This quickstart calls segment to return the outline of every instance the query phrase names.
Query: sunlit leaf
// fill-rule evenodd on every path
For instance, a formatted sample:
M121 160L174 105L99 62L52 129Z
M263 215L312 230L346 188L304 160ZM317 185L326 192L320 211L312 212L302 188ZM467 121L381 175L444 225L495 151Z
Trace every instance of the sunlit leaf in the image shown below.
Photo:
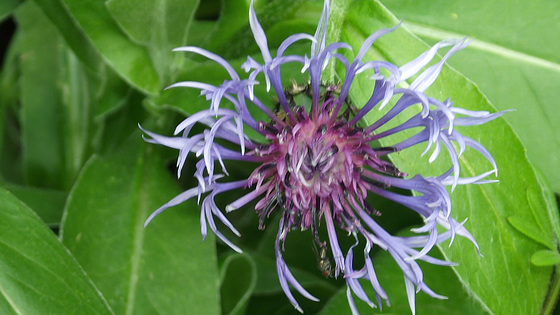
M560 126L553 117L560 117L560 108L557 104L557 88L560 84L560 42L558 38L560 31L560 1L487 1L481 0L471 1L421 0L417 1L397 0L387 2L387 6L400 18L404 18L404 24L414 33L427 40L435 42L444 38L469 36L473 41L469 48L449 61L450 64L476 82L499 110L515 108L515 111L504 117L514 128L527 149L529 158L543 172L555 191L560 191Z
M110 14L103 0L82 1L80 0L62 0L65 7L70 13L73 19L80 27L89 39L94 45L108 64L112 67L130 84L138 89L148 93L157 94L161 88L161 84L152 62L146 49L142 46L131 41L121 30Z
M149 53L153 64L163 84L170 84L171 74L180 65L183 58L182 54L173 53L172 49L185 45L187 40L187 31L198 5L199 0L156 0L152 1L134 0L110 0L105 3L109 11L121 28L133 42L143 45Z
M560 255L558 252L549 250L542 250L537 252L531 256L531 262L536 265L539 266L551 266L560 264Z
M541 228L547 240L556 239L550 221L538 219L549 217L548 208L555 204L549 200L550 195L543 192L548 187L538 180L534 170L526 158L524 148L509 125L502 120L497 120L487 124L459 130L464 134L480 142L493 154L500 170L498 184L460 186L452 193L453 215L459 220L469 218L466 226L477 240L483 257L478 256L474 246L464 239L458 239L450 248L443 246L445 258L461 264L456 270L464 286L491 311L497 314L514 313L539 313L547 294L547 287L553 268L536 267L530 263L529 257L543 246L516 231L507 221L508 216L519 216L525 220L546 224ZM398 24L398 20L377 2L362 1L354 2L348 14L342 39L358 49L366 36L381 28L389 28ZM427 93L438 98L451 97L456 106L474 110L496 111L473 83L452 70L446 68ZM416 39L402 28L382 38L376 44L377 54L369 58L382 56L399 65L406 63L427 49L426 45ZM395 154L393 159L399 168L410 174L431 174L442 165L429 165L425 159L418 159L424 147L418 147ZM489 163L482 157L473 152L466 152L460 159L463 167L462 176L474 176L490 169ZM363 104L369 97L366 90L356 89L351 95L356 104ZM527 293L522 301L518 297L518 290L521 286ZM527 196L528 186L536 189L530 201ZM372 83L365 77L360 84L365 87ZM370 122L375 119L375 112L365 118ZM437 173L447 169L444 165ZM500 296L499 302L494 296Z

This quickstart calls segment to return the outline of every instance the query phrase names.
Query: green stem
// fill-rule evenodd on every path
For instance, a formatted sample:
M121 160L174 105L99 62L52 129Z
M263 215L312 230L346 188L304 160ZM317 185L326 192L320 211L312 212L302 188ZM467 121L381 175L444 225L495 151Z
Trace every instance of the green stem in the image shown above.
M332 0L331 3L329 19L327 27L326 43L327 45L336 42L340 41L342 27L344 23L346 14L351 1L349 0ZM330 62L328 66L323 73L323 79L330 82L334 82L335 76L335 62Z
M555 267L554 276L552 284L550 288L550 290L544 303L543 308L541 314L544 315L550 315L552 314L554 310L560 294L560 276L558 267Z

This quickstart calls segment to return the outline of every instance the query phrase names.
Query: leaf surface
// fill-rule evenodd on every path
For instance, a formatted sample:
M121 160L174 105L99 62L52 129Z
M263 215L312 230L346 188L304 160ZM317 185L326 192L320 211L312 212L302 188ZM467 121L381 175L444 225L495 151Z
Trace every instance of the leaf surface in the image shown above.
M514 128L526 148L530 161L543 172L556 192L560 192L560 126L553 117L560 117L560 108L557 104L557 88L560 84L560 39L560 1L498 1L455 1L432 0L409 1L387 1L387 6L399 17L404 18L404 24L414 33L429 42L434 42L446 38L460 38L467 35L474 40L467 49L450 60L448 63L477 83L498 109L503 110L513 108L517 110L504 117Z
M507 222L508 216L518 216L538 227L542 221L541 232L547 242L557 242L550 220L542 220L549 217L549 208L554 208L554 202L546 191L548 187L539 181L534 169L528 161L523 146L510 126L502 118L483 125L460 129L461 133L483 144L493 155L498 165L500 183L481 185L458 186L452 194L453 216L460 221L469 218L466 226L477 240L483 257L478 256L474 246L464 239L457 239L452 247L442 246L446 259L461 264L455 269L463 285L493 314L520 313L538 313L546 297L548 284L553 270L549 267L536 267L530 263L530 256L538 250L543 249L542 245L520 233ZM347 15L347 22L341 38L354 46L354 52L358 50L365 37L377 30L396 26L399 21L377 2L362 1L354 3ZM450 97L457 107L495 112L494 108L474 84L450 68L445 68L427 93L442 100ZM369 53L369 58L384 58L398 65L403 65L428 49L426 45L416 39L404 29L400 29L376 41L375 50ZM416 174L441 174L450 166L437 163L430 165L425 158L419 158L425 147L421 145L393 155L394 162L402 170L412 176ZM462 166L462 176L473 176L489 170L492 166L482 157L470 149L460 159ZM365 77L356 83L358 87L350 94L356 104L364 104L369 97L367 87L371 88L371 81ZM380 114L375 108L365 119L371 124ZM521 301L518 297L519 287L527 293ZM528 199L527 192L529 188L537 190ZM402 135L408 137L418 132L412 131ZM397 118L395 123L403 123L405 118Z
M0 314L113 314L106 302L83 270L51 231L44 224L35 213L13 195L2 188L0 192L0 258Z
M183 314L187 311L196 314L219 314L218 275L212 236L208 236L206 243L202 242L200 234L199 209L193 202L169 210L159 216L147 227L142 226L150 213L179 193L176 184L152 145L144 144L139 132L135 132L121 147L104 156L95 156L88 162L71 192L67 205L62 228L62 239L102 292L117 314Z

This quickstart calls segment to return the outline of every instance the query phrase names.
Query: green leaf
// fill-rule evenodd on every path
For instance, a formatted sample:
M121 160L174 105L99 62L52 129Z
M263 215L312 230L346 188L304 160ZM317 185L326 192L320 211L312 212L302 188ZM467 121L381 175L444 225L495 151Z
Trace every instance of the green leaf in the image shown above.
M553 1L524 1L518 0L507 2L493 0L489 1L477 0L468 2L439 0L432 1L424 0L411 1L401 0L387 1L387 7L398 15L403 17L405 21L417 22L457 33L468 34L484 41L494 43L512 50L520 51L533 56L558 63L560 59L558 52L560 44L557 40L560 16L560 3ZM532 23L527 23L527 13L532 13L531 19ZM526 22L520 27L519 22ZM484 7L479 6L484 3Z
M17 197L36 213L47 226L56 227L60 224L63 211L66 199L67 193L63 191L37 188L33 187L10 184L5 184L4 188Z
M203 47L211 51L216 51L226 43L231 42L231 40L235 34L243 29L248 23L249 2L242 0L221 0L221 6L220 17L213 27L212 31L206 34L206 42Z
M105 67L105 73L103 78L101 91L97 100L96 105L95 119L98 121L121 108L129 101L132 93L132 90L111 68Z
M114 68L116 72L120 75L130 84L136 88L146 93L154 94L158 93L162 86L148 53L144 47L131 41L121 30L110 14L103 0L92 0L88 1L76 0L63 0L65 8L69 11L75 21L98 50L107 64Z
M0 314L114 314L101 295L81 268L57 238L28 207L4 189L0 189L0 257Z
M146 120L146 113L139 104L141 104L144 98L144 95L136 91L130 91L126 96L115 110L99 117L103 124L103 129L96 139L98 150L95 152L103 153L112 152L118 149L129 137L132 130L137 130L139 122Z
M15 113L18 106L20 97L19 92L19 86L20 66L18 62L20 51L21 36L16 32L8 46L4 58L0 74L0 106L0 171L2 179L20 183L24 182L22 173L21 160L21 143L19 135L20 126L18 121L14 119Z
M509 114L504 117L512 125L527 149L529 159L544 172L556 192L560 191L560 131L560 125L552 117L560 117L560 108L557 104L557 88L560 84L560 43L558 36L560 29L560 1L468 1L423 0L413 1L394 0L387 2L388 7L393 10L398 17L404 17L404 23L412 32L429 41L437 41L448 37L460 38L466 35L475 40L468 48L449 61L451 65L475 81L499 110L515 108L515 112Z
M158 216L148 227L142 227L150 213L180 192L159 156L153 153L160 150L151 145L144 143L139 132L135 132L121 147L104 156L96 156L88 161L70 194L61 231L63 241L107 299L117 314L183 314L187 311L196 314L216 314L220 312L218 290L218 275L213 237L209 235L206 242L201 241L199 217L200 211L193 202L167 211Z
M138 0L108 0L106 4L110 12L124 31L133 41L147 45L159 45L166 49L171 49L185 44L187 31L191 20L198 5L198 0L179 1L175 0L158 0L149 2Z
M540 250L542 251L538 251L531 256L531 261L534 265L539 266L551 266L560 264L560 253L556 252L557 251L545 250Z
M98 82L97 78L90 74L87 70L71 51L67 49L63 57L61 78L59 84L60 85L64 119L64 158L66 181L65 186L71 186L82 167L93 151L93 144L91 140L96 131L96 126L93 122L93 118L96 111L97 100L96 95L98 88Z
M64 168L63 127L61 123L62 103L59 87L56 80L60 75L60 60L64 50L61 40L56 30L34 3L30 1L20 7L15 17L21 29L21 56L20 60L21 70L20 88L22 108L21 113L23 164L23 169L28 184L42 187L63 188L64 179L61 175Z
M186 44L188 30L198 4L199 0L156 0L152 1L134 0L107 0L106 6L121 28L133 42L138 43L146 47L156 70L159 74L160 80L166 85L170 83L172 73L182 64L183 54L175 53L171 50Z
M416 293L416 314L445 315L477 315L488 314L481 304L474 300L465 290L451 267L430 264L418 261L423 271L426 284L437 293L448 298L441 300L433 298L423 292ZM384 304L381 311L378 307L373 310L373 314L411 314L402 271L388 252L382 251L373 257L373 262L379 282L389 297L390 306ZM345 287L335 294L319 314L324 315L350 313ZM353 297L357 307L361 314L371 314L372 310L369 306L354 295ZM375 297L371 284L363 280L362 286L369 297ZM436 248L430 252L430 256L441 259L442 255L440 250Z
M21 114L23 141L24 171L30 185L59 189L69 188L83 165L93 150L94 144L92 140L98 126L92 123L98 101L111 101L107 99L98 99L98 95L103 87L99 76L88 70L67 47L54 26L32 1L21 7L17 15L21 28L21 56L22 78L21 82L22 108Z
M85 33L79 26L76 20L73 18L65 7L61 0L34 0L35 3L42 9L45 14L56 27L61 36L63 37L67 44L86 67L94 73L98 73L102 69L103 65L101 57L98 51L93 45L91 40L87 38Z
M539 312L547 295L548 283L552 274L552 268L536 267L530 263L529 257L538 250L543 249L541 245L517 231L508 223L506 218L514 216L533 222L542 222L535 217L549 218L554 203L549 203L546 185L539 182L534 170L527 160L524 148L510 126L502 118L484 125L460 129L463 134L481 143L492 153L498 165L500 183L481 185L460 186L452 193L453 215L459 221L469 218L466 226L477 240L483 257L478 255L473 245L465 239L457 239L452 247L442 246L446 259L461 264L456 270L463 285L491 312L497 314L522 313L530 314ZM359 1L352 4L342 36L343 40L349 42L356 52L366 36L381 28L389 28L398 24L398 20L377 2ZM429 95L442 99L449 97L458 106L473 110L496 111L473 83L449 68L444 68L439 78L428 91ZM398 65L402 65L419 55L428 48L403 28L399 29L376 42L376 55L371 51L368 58L381 56ZM419 158L424 146L417 146L393 156L394 163L407 174L440 174L450 166L439 163L430 166L426 158ZM487 161L473 150L468 150L460 159L462 166L462 176L473 176L487 171L492 168ZM356 86L361 87L350 92L355 104L363 104L369 97L366 87L371 90L372 83L367 78L357 79ZM550 221L543 220L545 225L541 228L547 240L556 239ZM378 112L373 111L366 119L369 124L376 119ZM535 192L529 201L527 194L527 187L533 187ZM518 287L524 288L524 299L519 299ZM402 123L406 117L397 118L395 123ZM418 131L402 134L407 137Z
M3 0L0 4L0 22L2 21L12 13L22 2L22 0Z
M250 302L246 314L299 314L291 304L280 287L276 266L276 261L274 257L270 257L257 253L252 253L251 256L256 263L257 269L257 283L255 288L255 292ZM317 262L311 248L311 241L306 238L307 242L286 249L285 253L294 256L296 252L305 253L305 256L299 256L304 261L308 261L312 262L311 271L296 267L290 263L290 270L294 276L298 281L307 291L320 300L320 302L315 302L307 299L296 293L294 295L302 308L307 313L314 314L320 310L324 301L327 301L336 291L340 285L336 286L332 282L340 284L340 282L333 279L326 280L321 274L316 265ZM291 232L289 237L291 244L297 244ZM269 252L273 253L273 247L269 247ZM295 260L286 258L287 262Z
M256 267L254 262L250 256L236 253L226 257L221 267L221 292L222 314L239 315L244 314L249 300L254 290L256 282Z
M245 27L241 28L237 22L234 27L241 29L235 35L229 36L229 40L225 42L217 42L209 47L216 53L227 59L245 57L250 53L258 52L258 47L255 42L252 31L249 26L248 19L245 19ZM258 19L263 29L267 30L276 24L280 24L288 20L292 19L298 10L305 6L308 1L298 0L286 0L282 1L271 1L261 8L259 8L259 2L256 3L255 8ZM278 36L267 34L269 48L278 47L280 43L289 35L285 30ZM243 16L248 16L248 10Z
M536 189L532 185L526 188L527 199L531 211L529 215L520 216L516 215L507 218L509 222L515 229L552 250L557 249L557 243L560 233L560 226L555 197L551 189L546 185L546 181L541 173L537 172L537 179L542 189ZM547 209L549 215L544 217L542 209ZM542 201L544 197L544 204Z

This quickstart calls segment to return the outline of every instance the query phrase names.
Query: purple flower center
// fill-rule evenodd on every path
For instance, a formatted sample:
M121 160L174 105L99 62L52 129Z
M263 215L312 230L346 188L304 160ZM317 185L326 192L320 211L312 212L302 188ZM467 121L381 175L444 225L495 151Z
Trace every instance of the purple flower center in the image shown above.
M287 212L289 218L286 223L293 228L307 229L311 227L319 243L314 222L321 217L326 209L332 210L333 219L342 227L346 226L343 213L348 207L342 204L341 200L354 200L364 208L369 208L365 202L371 181L366 181L362 178L363 168L394 176L405 176L390 163L381 159L376 150L370 146L371 138L363 129L347 122L351 106L334 95L335 86L327 86L320 99L321 103L317 112L307 112L304 106L295 104L293 94L285 93L293 105L291 112L295 119L291 120L285 118L279 122L266 123L261 121L259 127L270 143L260 146L250 153L263 158L265 162L253 172L249 179L248 186L256 185L255 190L267 189L267 193L257 204L256 209L260 216L261 228L265 219L277 206ZM390 148L378 148L386 154L387 150L394 151ZM347 109L339 115L341 108ZM381 182L376 185L384 186Z

